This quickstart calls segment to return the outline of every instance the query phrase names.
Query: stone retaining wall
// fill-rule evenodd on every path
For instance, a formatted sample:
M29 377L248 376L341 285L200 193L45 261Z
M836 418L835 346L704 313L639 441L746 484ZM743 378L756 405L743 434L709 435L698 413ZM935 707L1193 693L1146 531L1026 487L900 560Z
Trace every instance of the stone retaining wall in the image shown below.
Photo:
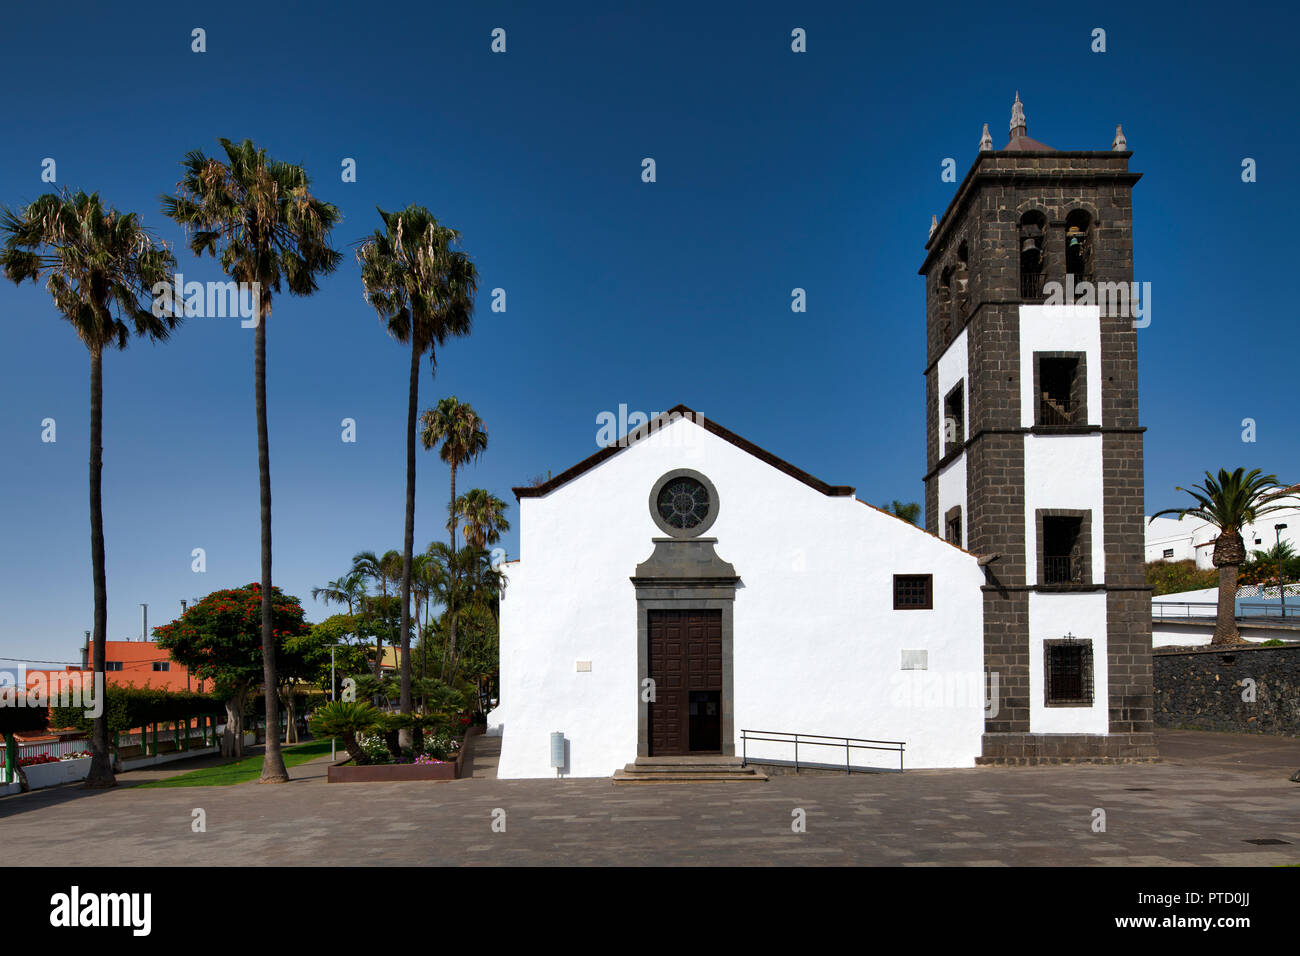
M1300 736L1300 643L1282 647L1162 649L1153 653L1155 712L1156 725L1162 727Z

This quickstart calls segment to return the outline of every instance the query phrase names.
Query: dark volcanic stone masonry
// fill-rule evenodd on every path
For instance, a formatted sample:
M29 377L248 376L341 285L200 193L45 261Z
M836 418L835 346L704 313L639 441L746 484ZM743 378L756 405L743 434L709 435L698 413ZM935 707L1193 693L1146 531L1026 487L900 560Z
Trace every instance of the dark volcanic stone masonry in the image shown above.
M1143 431L1138 414L1137 336L1131 316L1102 314L1100 332L1100 401L1076 401L1082 420L1065 427L1022 424L1020 306L1043 300L1020 276L1021 216L1039 217L1048 254L1041 277L1058 283L1065 279L1068 216L1083 211L1091 224L1091 279L1099 283L1133 282L1132 190L1141 175L1130 170L1127 150L1060 151L1034 147L981 151L934 230L920 272L926 280L926 443L925 506L927 530L942 536L947 516L939 512L938 474L964 454L967 485L964 513L967 550L988 559L984 592L985 668L999 673L1004 695L999 712L986 720L982 762L1010 764L1079 761L1123 761L1154 758L1149 592L1144 579ZM1083 545L1100 535L1105 557L1105 578L1084 562L1085 591L1105 591L1108 734L1030 734L1029 592L1054 589L1029 582L1029 571L1042 565L1037 553L1026 553L1025 445L1028 434L1089 434L1102 436L1102 515L1085 524ZM941 442L938 361L963 332L966 343L967 438L956 451Z
M1223 649L1159 650L1153 656L1155 680L1155 723L1162 727L1300 736L1300 644L1273 648L1256 647ZM1247 681L1253 681L1254 701L1242 699L1250 685Z

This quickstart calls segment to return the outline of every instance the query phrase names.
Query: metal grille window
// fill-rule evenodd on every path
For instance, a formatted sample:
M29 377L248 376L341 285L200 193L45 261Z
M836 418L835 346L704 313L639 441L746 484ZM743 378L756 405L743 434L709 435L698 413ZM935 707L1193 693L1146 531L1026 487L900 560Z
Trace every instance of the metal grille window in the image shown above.
M660 516L666 523L675 528L689 529L697 526L707 517L710 504L708 489L699 481L689 477L681 477L665 484L658 495L657 508Z
M1050 706L1092 706L1094 694L1092 641L1069 637L1058 640L1044 641L1045 689L1045 705Z
M932 574L922 575L894 575L894 609L933 609L933 591Z

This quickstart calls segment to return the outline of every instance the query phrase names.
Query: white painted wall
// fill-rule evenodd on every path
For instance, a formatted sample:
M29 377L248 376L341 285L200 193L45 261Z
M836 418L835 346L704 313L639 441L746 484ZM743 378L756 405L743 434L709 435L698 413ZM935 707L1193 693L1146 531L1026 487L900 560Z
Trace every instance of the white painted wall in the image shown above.
M1108 733L1106 600L1105 593L1029 593L1030 730L1034 733ZM1090 510L1090 544L1093 582L1105 581L1102 435L1029 435L1024 438L1025 480L1025 527L1027 584L1038 584L1036 511L1040 509ZM1019 308L1020 340L1021 425L1026 428L1035 426L1038 397L1035 393L1034 354L1041 352L1083 352L1085 356L1085 386L1089 425L1101 423L1101 358L1100 309L1096 306L1026 306ZM1045 707L1044 640L1064 638L1068 633L1093 641L1094 699L1092 707Z
M940 453L943 454L945 427L944 402L949 392L959 383L965 383L969 373L968 342L967 332L964 328L939 358L936 368L938 419L940 426ZM963 388L964 422L960 441L965 441L969 436L969 386Z
M501 605L501 703L489 716L490 732L503 735L500 777L549 777L549 734L561 730L568 740L570 774L606 777L636 757L638 691L635 593L629 578L653 550L651 539L662 535L649 515L649 490L661 475L674 468L693 468L708 476L719 492L720 514L707 536L718 538L717 554L734 564L741 579L734 606L734 727L897 740L907 743L906 768L971 766L979 752L983 726L982 687L982 575L974 558L909 524L856 500L823 495L688 421L680 421L633 445L546 496L520 501L520 561L509 566L509 584ZM935 609L928 611L893 611L892 576L896 573L934 573ZM927 650L930 670L900 672L902 650ZM577 661L591 661L590 672L577 672ZM771 744L771 757L790 756Z
M1031 585L1038 584L1036 510L1050 508L1091 510L1091 553L1093 581L1100 582L1105 580L1102 436L1098 434L1084 435L1024 435L1025 482L1025 533L1027 564L1027 582Z
M1177 646L1191 646L1210 645L1213 634L1213 624L1207 621L1197 624L1166 620L1155 620L1152 629L1152 643L1154 648ZM1300 640L1300 635L1293 629L1263 627L1239 624L1240 636L1248 642L1259 643L1274 639L1292 642Z
M1098 435L1025 435L1025 467L1027 580L1030 585L1038 583L1036 553L1037 543L1036 510L1042 508L1084 509L1092 511L1091 526L1093 581L1104 581L1104 537L1102 436ZM1100 310L1097 306L1057 306L1021 305L1019 312L1021 342L1020 349L1021 415L1023 428L1034 426L1038 398L1034 393L1034 353L1039 352L1085 352L1087 405L1090 424L1101 423L1101 397Z
M944 402L947 395L959 383L963 383L963 428L958 440L963 442L970 437L970 400L968 378L969 366L967 330L963 328L938 361L936 369L940 456L944 455L946 428ZM941 538L946 534L945 515L951 507L960 507L962 518L962 538L960 545L965 548L968 531L966 458L963 454L940 471L937 477L938 515L937 532Z
M1086 353L1086 381L1088 414L1092 424L1101 424L1101 408L1100 310L1098 306L1060 306L1022 305L1019 309L1020 335L1020 371L1022 427L1032 427L1035 423L1037 398L1034 394L1033 353L1038 352L1061 351L1080 351Z
M1145 539L1145 561L1150 562L1160 560L1176 561L1185 560L1196 560L1196 544L1209 538L1196 538L1195 531L1208 527L1202 522L1191 519L1156 518L1144 517ZM1172 555L1167 557L1163 554L1167 550L1173 551Z
M1106 608L1105 592L1081 593L1051 593L1029 592L1029 621L1030 733L1073 733L1104 734L1108 732L1108 674ZM1049 707L1045 706L1044 641L1065 638L1068 632L1079 638L1092 640L1094 679L1094 697L1092 707Z
M1167 610L1167 614L1184 614L1189 613L1193 616L1207 616L1213 618L1217 613L1218 587L1213 587L1182 592L1176 592L1153 596L1151 600L1153 605L1164 604L1176 605ZM1185 608L1175 606L1184 603L1198 603L1215 605L1211 607L1193 607Z
M967 489L967 457L963 454L938 472L937 498L938 502L938 525L936 530L941 537L946 533L945 517L949 509L956 506L961 507L962 523L962 537L961 546L965 549L969 531L969 525Z

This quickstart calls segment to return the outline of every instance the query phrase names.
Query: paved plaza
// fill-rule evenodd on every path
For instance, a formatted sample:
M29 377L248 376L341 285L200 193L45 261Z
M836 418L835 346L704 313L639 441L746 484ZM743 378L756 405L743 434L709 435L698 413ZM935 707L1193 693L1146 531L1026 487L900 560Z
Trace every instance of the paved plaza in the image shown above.
M1159 736L1163 760L1154 764L995 768L882 774L773 776L768 783L616 786L608 779L499 781L493 773L491 738L478 738L481 749L470 762L473 777L448 783L326 784L327 758L292 768L290 785L139 789L128 784L146 778L143 772L122 775L117 789L97 793L70 786L0 799L0 827L10 845L26 847L10 864L105 865L401 865L1067 865L1300 865L1300 786L1286 779L1300 764L1300 739L1166 731ZM206 811L206 833L191 832L194 809ZM181 766L149 772L148 779L191 768ZM1094 832L1097 809L1104 811L1105 832ZM807 832L791 829L801 809ZM504 833L492 830L504 811Z

